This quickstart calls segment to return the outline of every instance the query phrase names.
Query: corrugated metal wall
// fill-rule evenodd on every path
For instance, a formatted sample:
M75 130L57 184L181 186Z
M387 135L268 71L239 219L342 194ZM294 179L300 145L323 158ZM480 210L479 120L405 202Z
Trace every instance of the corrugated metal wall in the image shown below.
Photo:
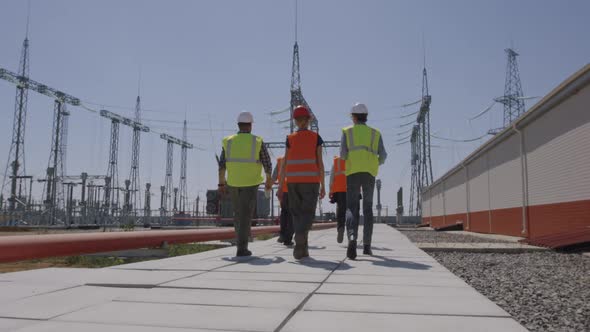
M575 75L551 93L549 98L537 105L540 109L553 98L562 98L556 106L524 123L520 128L504 132L456 167L424 192L423 199L423 213L434 227L462 222L467 230L478 232L534 237L567 230L590 227L590 77L590 65L583 72ZM559 96L567 90L575 92L566 97ZM575 82L581 87L572 91Z

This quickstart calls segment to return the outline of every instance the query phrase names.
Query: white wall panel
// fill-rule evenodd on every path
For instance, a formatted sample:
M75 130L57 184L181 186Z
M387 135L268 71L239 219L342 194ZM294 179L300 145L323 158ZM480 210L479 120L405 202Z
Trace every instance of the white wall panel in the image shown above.
M522 206L522 171L520 155L520 138L518 134L515 134L494 147L488 152L489 160L490 192L491 210L519 207Z
M524 128L527 157L528 175L529 205L535 205L564 202L590 199L590 87L586 87L565 101Z
M425 217L430 217L430 191L425 191L422 197L422 216Z
M487 159L487 155L483 155L472 162L467 166L469 169L469 194L470 212L485 211L489 210L488 184Z
M432 195L430 200L431 208L431 212L433 217L441 216L444 214L443 197L442 183L439 183L439 184L432 188L431 193L432 191Z
M467 212L467 204L465 176L465 169L462 169L455 173L445 180L445 207L446 215L465 213Z

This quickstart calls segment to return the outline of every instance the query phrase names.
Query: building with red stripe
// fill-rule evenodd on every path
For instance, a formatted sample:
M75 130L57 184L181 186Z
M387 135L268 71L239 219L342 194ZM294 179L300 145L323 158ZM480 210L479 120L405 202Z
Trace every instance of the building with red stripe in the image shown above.
M590 229L590 63L557 87L517 120L484 144L422 192L422 209L423 223L430 223L433 228L461 222L465 230L482 233L490 233L533 238L568 231Z

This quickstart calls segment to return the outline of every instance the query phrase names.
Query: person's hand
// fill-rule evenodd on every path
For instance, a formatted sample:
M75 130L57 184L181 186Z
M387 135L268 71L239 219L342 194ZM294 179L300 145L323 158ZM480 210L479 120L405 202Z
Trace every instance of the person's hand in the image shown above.
M330 192L329 195L329 197L331 200L334 199L334 193Z
M267 178L266 181L265 186L265 190L271 190L273 185L273 183L272 178Z
M277 190L276 195L280 202L281 200L282 202L283 194L283 190L281 186L279 186L279 188Z
M225 195L227 192L226 184L219 184L218 187L218 191L220 195Z
M322 199L325 197L326 193L325 189L323 185L321 185L320 190L319 198Z

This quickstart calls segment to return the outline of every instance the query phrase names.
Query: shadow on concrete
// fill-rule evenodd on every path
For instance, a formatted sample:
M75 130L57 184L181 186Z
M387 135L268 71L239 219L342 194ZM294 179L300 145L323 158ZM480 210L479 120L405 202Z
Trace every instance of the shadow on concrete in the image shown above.
M393 251L393 249L384 247L379 247L371 246L372 251L373 250L382 251L389 251L389 252Z
M301 265L313 268L324 269L322 270L332 271L336 269L341 270L348 270L354 267L345 262L339 262L331 261L316 259L312 257L307 257L297 261L293 262L289 262L289 264Z
M230 262L234 262L242 264L246 264L260 266L264 266L273 264L277 264L281 263L285 261L285 259L281 257L267 258L260 257L256 256L251 256L246 259L242 257L224 257L223 260Z
M409 261L402 261L389 258L384 256L376 255L372 255L371 258L377 258L380 260L362 259L357 259L354 261L363 261L370 262L374 265L392 268L400 268L418 270L428 270L433 266L426 264Z

